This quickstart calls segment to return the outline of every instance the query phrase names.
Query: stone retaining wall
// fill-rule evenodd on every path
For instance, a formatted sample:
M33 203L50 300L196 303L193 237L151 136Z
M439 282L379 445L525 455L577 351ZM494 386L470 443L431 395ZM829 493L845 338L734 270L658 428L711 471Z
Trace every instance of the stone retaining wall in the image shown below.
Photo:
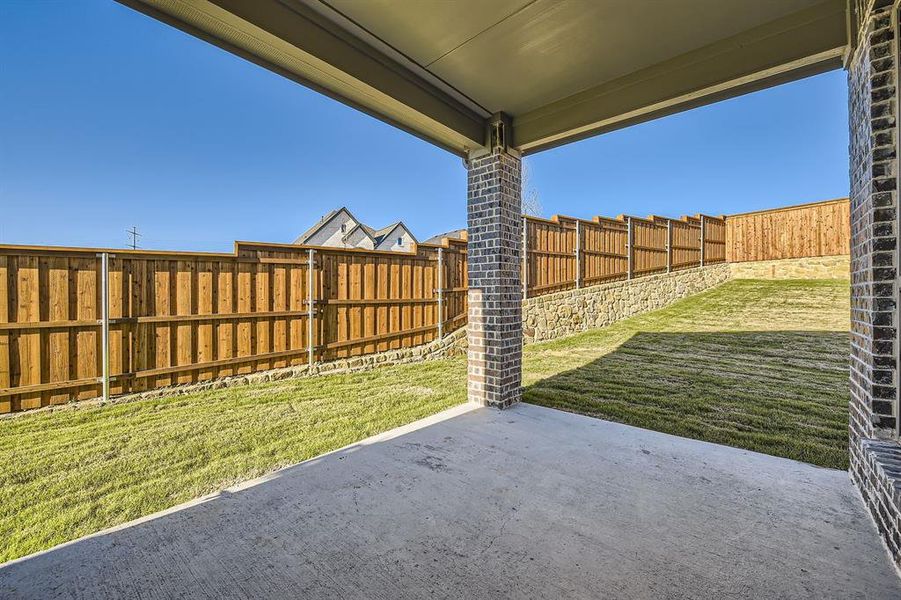
M523 306L524 342L547 340L605 326L636 315L666 307L674 302L723 283L732 277L728 263L714 265L643 277L627 281L621 281L535 297L525 300Z
M737 279L850 279L850 258L847 254L837 256L830 256L734 263L730 263L732 278Z

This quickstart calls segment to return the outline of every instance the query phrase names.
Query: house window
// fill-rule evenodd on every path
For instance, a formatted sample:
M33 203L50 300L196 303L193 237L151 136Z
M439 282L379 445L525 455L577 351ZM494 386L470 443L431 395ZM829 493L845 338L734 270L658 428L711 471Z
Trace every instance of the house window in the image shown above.
M403 239L402 237L398 237L397 240L397 245L402 246L403 246Z
M340 230L341 228L341 233L346 233L346 224L341 224Z

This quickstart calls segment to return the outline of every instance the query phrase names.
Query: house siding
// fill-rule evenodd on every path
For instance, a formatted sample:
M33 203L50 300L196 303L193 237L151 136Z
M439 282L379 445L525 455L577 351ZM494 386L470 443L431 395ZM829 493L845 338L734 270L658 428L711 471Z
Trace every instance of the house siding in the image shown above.
M344 207L327 218L325 222L313 228L314 232L306 238L302 236L295 242L306 245L339 248L354 248L403 252L413 252L417 243L415 238L403 223L395 224L389 233L382 238L371 235L372 229L368 229Z
M309 245L335 247L343 248L353 246L344 242L342 238L352 229L360 223L354 217L343 211L334 216L333 218L303 243ZM345 231L340 230L343 224L345 227Z
M413 251L413 247L415 240L411 233L406 228L402 227L394 230L383 239L381 244L375 249L384 250L410 252ZM399 237L402 241L402 245L397 243Z
M374 249L374 244L372 238L361 228L357 228L346 236L346 245L350 247L361 248L370 250Z

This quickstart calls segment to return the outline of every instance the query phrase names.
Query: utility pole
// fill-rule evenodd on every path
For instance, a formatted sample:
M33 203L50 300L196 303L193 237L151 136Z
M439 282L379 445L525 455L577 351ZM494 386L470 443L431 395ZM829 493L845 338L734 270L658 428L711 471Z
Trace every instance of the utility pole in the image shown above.
M128 230L125 232L131 236L131 242L128 244L131 249L135 250L139 248L137 242L139 237L142 235L138 233L136 226L133 226L131 230Z

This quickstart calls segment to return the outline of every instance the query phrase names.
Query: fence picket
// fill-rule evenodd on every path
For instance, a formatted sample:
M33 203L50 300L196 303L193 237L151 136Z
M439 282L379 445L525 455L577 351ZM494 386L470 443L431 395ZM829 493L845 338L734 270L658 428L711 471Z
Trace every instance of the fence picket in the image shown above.
M405 347L437 339L467 321L467 264L465 239L445 239L441 245L421 245L409 253L241 242L228 254L116 250L113 258L102 249L0 246L0 413L113 393L124 393L280 367ZM846 201L748 215L720 218L703 215L678 219L626 217L585 220L556 216L548 220L524 215L521 245L523 298L719 262L786 254L847 253L848 206ZM808 222L814 240L802 227ZM791 236L778 234L791 226Z
M730 262L756 261L850 254L850 203L846 198L828 201L732 215L726 218L723 236L724 258Z

